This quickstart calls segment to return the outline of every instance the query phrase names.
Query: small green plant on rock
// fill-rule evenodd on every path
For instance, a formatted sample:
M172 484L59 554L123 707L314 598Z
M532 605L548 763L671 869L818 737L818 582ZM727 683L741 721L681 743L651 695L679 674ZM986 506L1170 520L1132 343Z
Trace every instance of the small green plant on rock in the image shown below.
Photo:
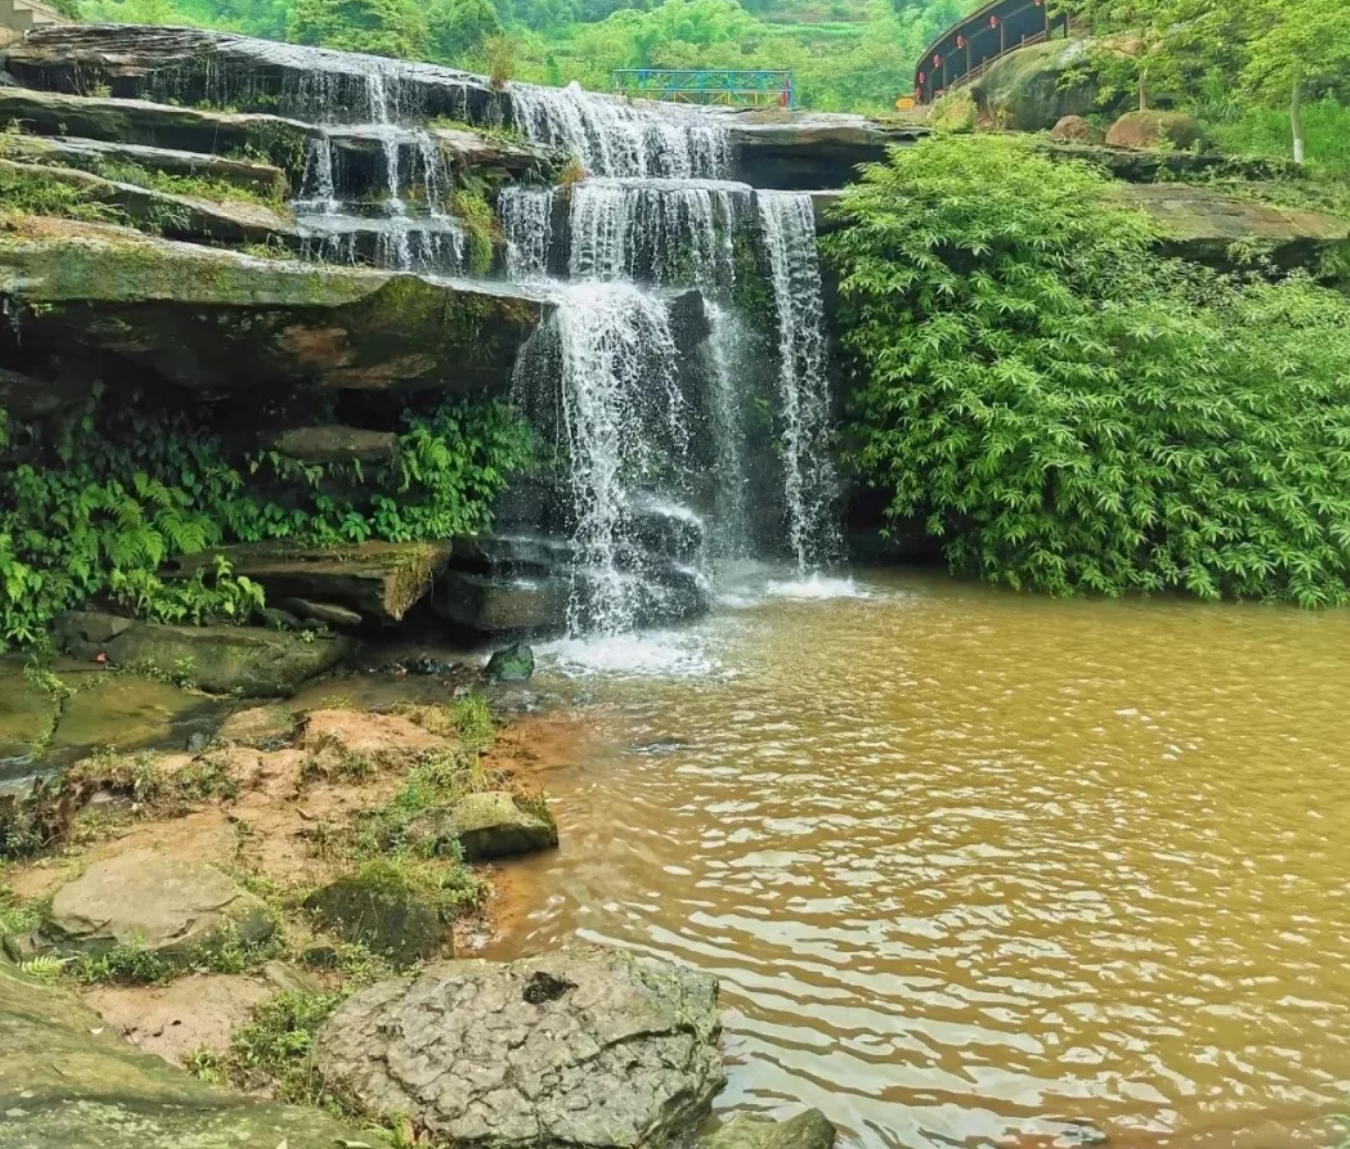
M342 1002L344 995L339 993L309 994L287 990L255 1008L252 1021L234 1033L229 1052L211 1062L198 1061L245 1091L267 1090L280 1099L291 1103L332 1106L334 1101L314 1060L314 1039L318 1031Z

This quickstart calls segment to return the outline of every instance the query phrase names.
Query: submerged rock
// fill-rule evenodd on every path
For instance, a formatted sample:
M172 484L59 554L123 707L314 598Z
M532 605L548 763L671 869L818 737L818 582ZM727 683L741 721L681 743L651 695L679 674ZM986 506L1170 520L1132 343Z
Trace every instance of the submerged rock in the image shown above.
M534 852L556 846L559 842L556 824L543 804L533 803L526 807L511 793L499 791L469 794L452 805L432 808L421 813L409 824L406 836L409 845L427 854L444 854L454 841L459 841L465 861L479 861Z
M153 238L128 229L30 217L0 236L0 295L21 312L23 339L36 352L111 354L154 371L167 381L199 393L224 394L309 386L375 390L430 387L458 391L509 388L517 348L538 322L544 304L530 289L485 283L433 282L415 276L345 266L256 258L237 252Z
M117 946L141 948L160 956L184 959L199 950L229 941L261 942L276 930L276 921L268 906L213 866L167 857L150 849L138 849L92 865L81 876L58 889L43 923L30 935L16 943L21 954L48 952L101 954Z
M836 1139L836 1127L817 1109L810 1109L791 1118L779 1120L748 1114L739 1114L712 1135L701 1140L698 1149L831 1149Z
M429 967L414 981L384 981L351 997L329 1021L316 1039L317 1062L327 1082L383 1118L404 1113L436 1139L452 1140L459 1149L630 1149L666 1143L699 1120L726 1079L718 1042L717 984L709 975L612 950L575 949L503 964L469 960Z
M0 1140L7 1149L273 1149L329 1149L342 1144L357 1145L369 1136L315 1108L283 1105L209 1085L128 1043L70 992L49 984L37 984L0 960L0 1079L4 1084L5 1110L0 1116Z
M294 735L297 723L291 711L278 705L252 707L232 713L221 726L216 735L222 742L263 750L276 750L290 743Z
M521 682L528 681L534 673L535 661L532 648L527 645L518 643L493 653L489 659L484 671L487 678L497 682Z

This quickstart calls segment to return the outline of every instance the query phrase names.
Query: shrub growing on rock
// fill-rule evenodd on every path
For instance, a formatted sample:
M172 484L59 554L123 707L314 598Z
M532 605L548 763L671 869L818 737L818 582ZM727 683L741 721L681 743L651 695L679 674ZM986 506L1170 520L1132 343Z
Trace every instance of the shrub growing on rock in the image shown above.
M1103 201L1113 184L1083 165L1051 163L1014 139L955 137L897 151L844 198L841 212L850 225L827 241L841 278L847 344L858 374L850 460L868 480L886 490L894 519L920 519L944 541L951 566L1008 585L1065 594L1187 589L1204 598L1268 596L1312 606L1346 603L1350 533L1350 302L1300 277L1280 282L1226 278L1154 256L1148 221Z

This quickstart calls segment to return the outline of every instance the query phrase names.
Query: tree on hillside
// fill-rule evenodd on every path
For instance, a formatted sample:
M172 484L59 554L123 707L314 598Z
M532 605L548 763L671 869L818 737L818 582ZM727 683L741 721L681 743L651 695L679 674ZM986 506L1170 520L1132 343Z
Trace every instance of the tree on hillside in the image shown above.
M422 10L413 0L298 0L288 26L288 38L293 42L406 59L424 59L429 45L427 22Z
M1136 88L1139 111L1146 111L1159 93L1175 94L1186 87L1190 78L1211 63L1233 39L1237 5L1218 3L1213 0L1062 0L1058 7L1081 20L1092 34L1092 67L1106 88L1104 94Z
M1246 59L1242 75L1245 87L1257 96L1289 100L1293 156L1296 165L1305 162L1301 107L1307 85L1318 80L1332 80L1350 75L1350 25L1344 0L1258 0L1251 9L1246 44Z
M427 15L432 51L436 59L446 62L460 62L468 55L479 52L488 38L501 34L502 27L496 10L488 0L436 0L428 8Z

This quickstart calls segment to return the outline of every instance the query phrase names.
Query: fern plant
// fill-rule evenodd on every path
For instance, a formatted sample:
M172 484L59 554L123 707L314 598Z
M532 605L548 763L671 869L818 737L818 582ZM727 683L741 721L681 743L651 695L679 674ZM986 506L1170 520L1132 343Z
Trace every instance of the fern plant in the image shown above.
M893 520L916 520L942 539L952 567L1015 587L1112 595L1180 588L1202 597L1284 598L1310 607L1346 603L1350 558L1350 301L1297 275L1282 282L1227 277L1154 256L1152 227L1143 216L1109 205L1112 183L1085 166L1051 163L1019 140L983 137L934 139L894 153L842 200L845 228L827 240L828 253L841 273L845 335L856 379L850 461L865 479L886 491Z

